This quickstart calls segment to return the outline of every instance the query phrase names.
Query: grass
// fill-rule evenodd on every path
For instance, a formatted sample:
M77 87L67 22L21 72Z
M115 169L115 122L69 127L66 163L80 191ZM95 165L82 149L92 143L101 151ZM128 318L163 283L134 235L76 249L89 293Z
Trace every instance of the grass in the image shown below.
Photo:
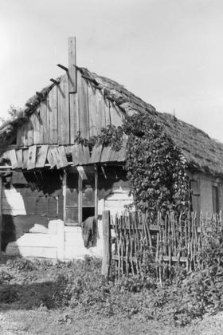
M215 316L211 316L207 319L201 320L189 315L182 307L182 290L170 285L165 288L157 287L151 278L142 284L139 279L135 278L124 279L118 283L104 281L100 274L101 266L101 260L87 258L86 260L66 263L57 262L54 264L48 261L30 260L16 258L3 261L0 267L0 333L6 335L28 335L45 334L52 335L87 334L91 335L120 334L146 334L150 335L169 334L202 334L210 328L215 331L209 334L222 334L221 324L223 317L219 319ZM184 297L187 292L184 288Z

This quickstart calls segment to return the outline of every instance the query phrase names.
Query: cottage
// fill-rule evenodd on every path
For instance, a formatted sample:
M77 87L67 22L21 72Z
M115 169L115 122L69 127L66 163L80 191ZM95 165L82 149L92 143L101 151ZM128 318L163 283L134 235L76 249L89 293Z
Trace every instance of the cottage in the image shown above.
M76 65L75 38L69 38L69 61L68 68L59 64L64 74L59 78L51 80L51 84L39 92L27 102L23 111L13 120L4 124L0 129L0 157L1 161L0 172L0 218L2 234L1 248L5 254L64 259L82 258L85 254L102 255L102 211L108 209L112 212L122 211L125 206L132 203L132 198L129 194L129 186L125 169L125 152L126 138L124 138L120 148L116 151L110 146L96 145L86 146L84 141L99 136L104 128L110 126L121 126L125 117L137 113L146 113L163 125L166 133L181 151L188 165L188 173L193 191L192 198L193 210L212 213L221 210L223 206L223 144L219 143L200 130L167 114L157 112L155 108L134 95L116 82L98 75Z

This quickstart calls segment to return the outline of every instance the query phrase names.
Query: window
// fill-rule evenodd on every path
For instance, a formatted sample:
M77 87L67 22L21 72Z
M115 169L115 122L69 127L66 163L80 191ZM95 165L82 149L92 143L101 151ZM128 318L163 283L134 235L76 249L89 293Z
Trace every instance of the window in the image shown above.
M64 220L66 225L79 225L90 216L96 216L97 214L96 193L97 185L97 174L93 167L79 167L68 172L65 178L64 184L64 193L65 215Z
M212 186L212 199L213 209L213 213L219 213L219 191L217 186Z

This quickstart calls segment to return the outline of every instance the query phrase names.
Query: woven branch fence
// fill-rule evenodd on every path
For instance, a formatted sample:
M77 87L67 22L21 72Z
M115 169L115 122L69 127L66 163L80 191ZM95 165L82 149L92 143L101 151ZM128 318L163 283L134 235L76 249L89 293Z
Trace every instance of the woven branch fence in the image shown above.
M222 220L221 213L218 215L201 215L196 218L196 213L182 214L180 215L173 212L166 214L164 218L159 212L155 218L150 214L146 215L140 212L127 212L122 215L111 216L107 210L103 214L104 255L103 257L102 272L105 276L108 276L111 264L115 265L115 277L120 279L123 275L127 276L131 273L141 275L152 270L160 281L170 273L170 269L174 266L180 266L185 268L188 272L197 267L203 268L203 264L199 256L202 252L208 237L213 236L222 232Z

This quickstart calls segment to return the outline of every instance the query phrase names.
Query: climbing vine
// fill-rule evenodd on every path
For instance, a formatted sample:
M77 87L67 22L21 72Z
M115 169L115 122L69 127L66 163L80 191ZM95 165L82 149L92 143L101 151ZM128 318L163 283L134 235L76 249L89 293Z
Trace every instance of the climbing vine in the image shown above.
M123 129L128 136L126 168L127 168L127 175L136 206L143 211L147 210L156 212L158 210L166 211L172 209L179 211L185 210L189 205L188 199L189 197L189 192L185 161L179 150L174 144L171 138L164 132L163 127L147 115L135 115L125 119Z
M80 133L79 132L74 142L79 144L79 143L86 146L89 146L90 150L95 145L111 146L114 150L119 151L121 147L123 136L124 134L123 127L119 126L120 127L116 127L112 125L108 125L108 126L101 129L101 133L97 136L93 136L88 139L84 138L82 138Z
M189 184L186 172L186 166L185 161L180 151L175 145L171 138L165 132L162 125L156 122L146 114L137 114L125 119L122 127L109 126L102 128L101 133L88 139L83 139L79 133L74 143L79 143L90 147L90 152L94 145L110 146L116 151L120 150L122 143L124 134L128 135L126 164L127 176L136 207L145 212L147 210L157 212L158 210L165 211L172 209L181 212L189 207Z

